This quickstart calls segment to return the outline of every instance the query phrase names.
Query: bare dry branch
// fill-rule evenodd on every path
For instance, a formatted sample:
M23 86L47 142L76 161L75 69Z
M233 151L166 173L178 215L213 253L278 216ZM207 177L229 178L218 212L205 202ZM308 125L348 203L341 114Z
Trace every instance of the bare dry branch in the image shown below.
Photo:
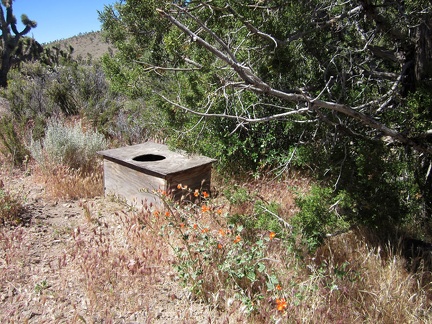
M159 96L172 105L185 111L202 117L210 117L225 118L234 119L244 124L258 123L263 122L268 122L268 121L284 119L289 116L295 115L299 115L304 114L309 112L309 108L307 107L278 114L276 114L259 118L260 117L254 118L246 117L239 115L234 115L223 113L200 112L196 110L189 108L171 100L165 96L160 93L157 93Z
M272 88L259 77L249 68L239 63L229 55L228 55L197 35L173 16L160 9L156 9L159 13L177 27L185 34L192 38L196 42L218 58L230 66L245 83L237 86L263 95L277 98L290 102L304 102L308 105L306 108L265 117L253 118L220 114L202 113L175 103L164 97L163 98L172 104L188 112L203 116L212 117L234 118L240 121L251 123L252 122L262 122L284 118L295 114L304 113L310 110L327 109L337 112L360 122L364 125L374 129L386 135L403 144L408 145L420 152L432 154L432 147L427 145L420 144L373 118L344 104L322 100L317 98L313 98L306 94L302 93L287 92ZM362 106L371 105L375 105L378 103L374 101ZM395 84L397 85L398 79Z
M164 71L172 71L177 72L181 71L182 72L189 71L193 71L200 70L200 68L180 68L168 67L154 66L148 63L136 60L134 60L135 63L146 66L148 67L144 69L144 72L155 71L153 72Z

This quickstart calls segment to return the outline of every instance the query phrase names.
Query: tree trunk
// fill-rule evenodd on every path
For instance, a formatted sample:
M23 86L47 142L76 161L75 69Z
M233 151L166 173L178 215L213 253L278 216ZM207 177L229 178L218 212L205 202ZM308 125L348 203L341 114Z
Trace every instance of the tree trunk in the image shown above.
M417 38L415 64L415 77L417 82L427 81L432 78L432 21L431 17L427 17L425 21L421 23L417 30Z
M9 72L11 65L11 54L9 49L8 49L6 45L3 50L1 66L0 73L0 87L5 88L7 87L7 80L8 82L7 76Z

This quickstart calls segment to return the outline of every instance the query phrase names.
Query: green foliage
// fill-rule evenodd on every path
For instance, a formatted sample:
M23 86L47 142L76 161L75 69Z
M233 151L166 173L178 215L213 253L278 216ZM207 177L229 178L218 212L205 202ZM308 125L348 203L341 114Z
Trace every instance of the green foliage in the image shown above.
M224 194L230 203L230 204L234 205L238 205L243 204L247 202L253 201L253 197L251 197L251 194L246 188L242 187L234 186L234 188L229 188L224 191Z
M129 100L122 105L121 109L115 115L111 113L111 118L105 122L103 129L103 133L107 134L117 141L130 145L150 140L157 141L163 141L172 134L173 131L167 127L167 117L162 110L161 112L152 106L148 106L143 100ZM107 117L110 115L105 111Z
M335 196L331 188L325 188L317 186L313 186L308 194L297 198L296 203L300 210L293 219L293 225L297 231L301 233L304 241L311 250L315 249L320 245L327 234L332 234L341 230L347 229L349 225L344 217L340 212L345 210L354 208L352 200L346 192L341 192Z
M77 113L81 109L85 107L91 96L85 92L93 91L93 95L101 97L101 93L106 91L106 88L100 88L98 83L94 82L91 87L89 83L94 80L87 71L95 69L87 66L79 66L76 64L72 64L64 66L58 66L54 69L48 67L38 62L29 62L22 65L20 70L12 70L10 77L9 86L4 92L4 96L9 100L12 113L18 118L25 122L31 119L44 118L48 118L54 115L72 115Z
M47 282L46 280L42 280L42 281L36 284L34 288L34 290L37 295L41 295L43 291L49 288L50 286Z
M249 230L239 223L232 223L226 224L223 215L215 208L209 207L212 203L205 198L201 201L202 205L195 205L181 206L163 198L168 208L165 217L167 224L163 226L160 233L162 237L173 239L172 245L176 258L175 266L184 284L190 289L194 296L205 301L220 304L222 308L225 303L229 302L230 295L241 302L244 306L246 312L250 313L257 309L259 303L264 300L265 296L274 292L279 282L278 278L273 272L270 262L266 257L275 234L271 237L269 230ZM159 218L160 212L152 212ZM213 225L209 224L209 219L213 219ZM240 192L239 199L243 200Z
M38 162L41 166L49 167L52 165L63 165L76 170L87 171L94 170L96 165L96 152L104 149L108 146L105 138L100 133L90 130L84 131L81 124L77 124L69 126L57 120L51 120L48 124L45 132L45 136L41 142L32 142L30 148L32 155Z
M17 120L24 124L29 123L33 125L33 139L38 140L43 136L46 120L54 116L67 116L80 114L90 120L99 131L109 136L108 129L114 127L117 114L122 106L122 100L115 94L109 91L105 75L100 64L96 62L90 64L67 61L54 67L47 66L39 62L22 63L20 70L11 70L8 88L3 90L2 95L7 98L10 104L10 110Z
M241 187L235 187L230 189L225 190L224 194L231 206L231 214L228 218L228 222L234 225L241 225L247 235L257 230L270 231L277 233L282 233L281 217L279 215L280 205L274 202L265 202L254 193L249 191L245 188Z
M77 103L76 103L72 93L70 92L68 83L63 80L59 82L54 81L51 85L49 89L47 90L47 94L50 100L59 107L61 112L62 112L66 115L72 115L77 114L78 110Z
M148 105L165 114L164 127L173 129L167 139L171 145L217 158L221 168L229 173L254 172L271 169L282 172L293 168L306 170L325 186L334 186L335 193L346 192L355 208L348 208L342 216L352 223L379 228L399 228L407 226L406 222L423 223L432 215L432 176L427 171L430 165L430 155L413 151L383 135L384 126L364 127L372 120L400 133L404 137L423 147L430 147L431 112L430 79L430 45L427 41L431 24L431 12L425 1L409 1L404 6L367 2L353 9L352 2L330 1L268 1L257 6L247 5L239 1L224 2L217 0L210 3L191 2L177 8L171 1L130 1L107 7L101 18L106 35L114 41L120 52L114 57L105 57L104 66L114 89L134 98L142 96ZM266 92L256 91L238 75L238 71L190 38L157 12L156 7L165 10L206 41L243 66L247 67L272 88L295 95L301 95L354 108L355 113L345 115L336 110L313 106L314 99L305 103L309 109L307 113L255 124L242 121L240 117L261 118L304 108L302 103L285 101ZM206 118L186 113L181 107L205 114L239 116L239 118ZM315 234L310 230L312 236L317 237L324 231L322 222ZM364 117L360 122L357 113Z

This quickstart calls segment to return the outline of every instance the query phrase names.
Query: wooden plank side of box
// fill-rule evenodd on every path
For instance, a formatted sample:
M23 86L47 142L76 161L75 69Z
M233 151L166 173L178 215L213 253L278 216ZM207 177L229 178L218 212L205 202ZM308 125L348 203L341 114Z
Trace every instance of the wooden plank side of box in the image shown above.
M210 193L210 189L211 173L212 167L211 163L208 163L183 172L174 174L167 179L169 192L174 193L174 199L180 199L181 194L177 189L177 185L180 184L184 187L186 186L193 191L196 189Z
M136 205L142 205L146 202L159 204L159 199L151 192L154 190L166 190L166 180L146 174L135 170L114 162L104 159L104 180L105 194L107 195L112 194L120 196L122 198L126 199L127 203L133 206ZM147 190L149 192L142 192L143 189Z

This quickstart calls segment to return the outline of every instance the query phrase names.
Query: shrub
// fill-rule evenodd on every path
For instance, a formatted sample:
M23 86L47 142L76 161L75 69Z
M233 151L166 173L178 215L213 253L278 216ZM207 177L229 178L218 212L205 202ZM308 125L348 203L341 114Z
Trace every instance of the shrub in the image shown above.
M1 152L5 157L9 158L14 165L17 166L21 165L27 158L30 155L24 143L24 139L20 134L24 133L17 130L20 128L24 128L17 124L13 117L5 116L0 121L0 148Z
M15 117L25 122L31 119L41 118L47 118L59 115L74 115L80 112L90 110L101 102L114 100L107 89L107 84L101 66L97 64L87 65L79 65L75 62L65 62L54 67L47 66L39 62L26 62L21 65L20 70L11 70L8 88L2 90L2 95L9 100L11 111Z
M280 205L274 201L267 202L260 197L255 193L248 191L246 188L240 187L227 190L225 190L225 194L230 204L231 215L228 217L228 221L233 224L240 224L244 227L246 232L257 230L273 231L274 232L280 233L282 228L281 223L285 223L279 215Z
M332 188L325 188L317 186L313 186L308 194L297 198L296 203L300 210L293 219L293 224L297 231L301 233L306 244L312 250L316 249L322 242L327 233L335 232L349 227L345 214L345 210L342 215L338 213L341 209L353 209L352 203L348 195L344 192L334 195Z
M71 126L65 124L57 120L51 120L47 126L44 139L40 142L32 141L30 148L32 155L38 163L45 166L54 165L63 165L76 170L80 170L84 172L91 172L94 168L96 156L96 152L107 147L107 143L103 136L98 132L89 130L85 132L81 124L77 123Z

